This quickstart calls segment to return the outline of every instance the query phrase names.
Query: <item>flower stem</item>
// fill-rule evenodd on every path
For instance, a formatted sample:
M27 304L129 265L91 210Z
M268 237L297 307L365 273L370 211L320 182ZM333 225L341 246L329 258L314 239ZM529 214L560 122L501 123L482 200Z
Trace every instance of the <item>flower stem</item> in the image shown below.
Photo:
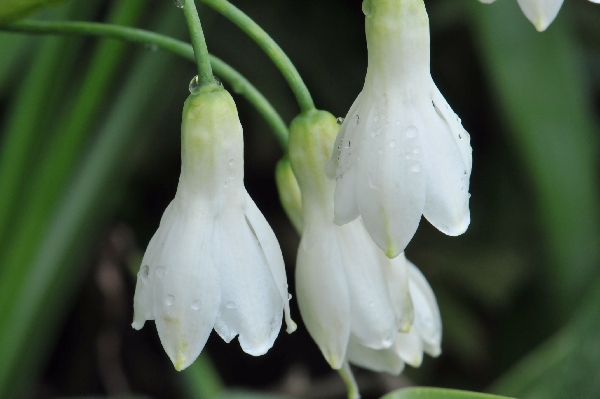
M227 18L241 29L260 46L271 59L284 77L292 90L301 109L301 112L304 113L315 109L314 103L308 89L294 65L288 57L275 41L255 22L243 12L226 0L200 0Z
M24 20L8 25L0 26L0 31L22 32L40 34L66 34L85 35L115 38L143 44L166 50L189 60L195 61L194 52L191 45L182 41L163 35L140 29L110 24L87 22L48 22L29 20ZM283 148L287 147L288 133L287 126L281 117L266 98L242 75L223 61L214 56L209 54L209 59L216 74L223 81L230 84L235 92L245 97L266 120Z
M193 49L198 69L198 84L200 87L208 85L214 85L214 79L213 75L207 47L199 17L196 8L194 0L182 0L183 10L190 34Z
M348 393L348 399L360 399L360 395L359 391L358 386L352 372L349 364L347 360L345 360L341 368L337 370L347 387Z

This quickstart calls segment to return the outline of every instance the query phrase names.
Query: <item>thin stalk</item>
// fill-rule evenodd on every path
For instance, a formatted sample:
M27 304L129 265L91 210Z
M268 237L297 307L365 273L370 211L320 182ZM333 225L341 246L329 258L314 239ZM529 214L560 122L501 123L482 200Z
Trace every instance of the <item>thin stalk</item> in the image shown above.
M314 103L308 89L294 65L289 58L274 40L255 22L243 12L226 0L200 0L227 18L241 29L265 51L283 75L292 90L301 109L301 113L305 113L315 109Z
M85 35L108 38L114 38L147 45L153 48L159 48L173 53L189 60L195 61L194 52L191 45L182 41L160 34L140 29L110 24L86 22L45 22L28 20L30 21L21 21L8 25L0 26L0 30L14 32L20 32L38 34L52 34ZM210 62L215 73L223 81L231 85L234 91L248 100L265 119L283 148L287 147L288 131L287 126L281 117L266 98L242 75L219 58L209 54Z
M195 4L194 0L183 0L182 3L184 13L190 34L193 49L198 69L198 84L201 88L203 86L214 85L214 79L213 75L207 47L202 28Z

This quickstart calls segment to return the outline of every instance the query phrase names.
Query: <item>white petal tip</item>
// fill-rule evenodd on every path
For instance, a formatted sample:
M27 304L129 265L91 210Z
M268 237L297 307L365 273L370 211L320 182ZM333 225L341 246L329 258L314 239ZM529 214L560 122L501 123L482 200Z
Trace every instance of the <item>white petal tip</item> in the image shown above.
M263 344L259 344L251 346L242 346L243 351L248 354L256 357L261 356L267 353L270 348L272 347L272 343L261 343Z
M287 326L286 331L289 335L297 330L297 324L291 319L285 321Z
M134 329L138 330L142 329L145 323L145 320L134 320L132 324L131 325Z
M326 360L332 369L338 370L341 369L344 364L344 357L340 356L336 353L322 349L322 352Z
M169 356L173 364L176 371L181 371L185 369L191 365L197 356L190 357L188 351L188 346L186 343L182 343L177 349L174 354L168 353Z

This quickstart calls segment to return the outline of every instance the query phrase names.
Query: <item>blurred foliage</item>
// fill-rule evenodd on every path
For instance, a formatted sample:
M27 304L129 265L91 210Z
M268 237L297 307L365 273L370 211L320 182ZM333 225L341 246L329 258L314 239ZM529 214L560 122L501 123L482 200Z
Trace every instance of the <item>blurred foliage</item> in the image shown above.
M290 336L282 333L267 355L256 358L244 354L237 343L226 344L213 334L195 366L178 375L172 368L151 324L139 332L131 330L133 283L129 270L137 271L142 254L176 188L179 171L179 132L181 109L194 66L165 52L110 40L0 33L0 398L102 397L203 398L267 397L344 398L345 386L327 364L303 327ZM566 2L557 19L544 34L537 33L512 0L483 5L475 0L426 0L431 26L432 76L472 136L474 166L471 187L472 224L465 236L447 238L423 221L406 255L421 268L436 292L445 328L442 355L396 377L355 369L357 380L366 399L413 384L481 391L523 398L600 398L597 372L600 368L598 253L599 244L598 144L600 99L600 7L586 1ZM296 65L318 107L343 117L364 82L367 58L360 1L235 0L236 4L272 36ZM298 237L280 205L274 178L275 166L283 154L267 123L244 99L235 97L245 134L246 186L278 236L287 263L290 288ZM244 74L267 97L288 124L299 110L289 87L264 53L239 29L206 7L199 7L210 51ZM186 39L184 16L169 0L72 0L66 5L34 15L35 19L100 21L135 26ZM295 319L300 314L292 300Z
M501 399L507 397L487 394L456 390L433 388L405 388L385 395L382 399Z

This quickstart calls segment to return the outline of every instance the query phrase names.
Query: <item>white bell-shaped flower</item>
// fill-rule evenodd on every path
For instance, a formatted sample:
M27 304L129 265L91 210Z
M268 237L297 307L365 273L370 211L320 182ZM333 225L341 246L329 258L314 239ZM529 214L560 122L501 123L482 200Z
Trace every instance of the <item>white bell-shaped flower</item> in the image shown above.
M415 366L420 366L423 350L436 357L440 352L441 322L435 298L425 279L415 267L407 262L403 254L393 259L388 259L369 237L361 218L340 226L335 225L332 202L336 184L325 176L322 166L331 150L338 127L332 114L316 110L313 114L298 116L292 123L290 129L289 158L301 192L302 199L303 231L296 264L296 294L302 317L308 330L332 368L346 370L347 361L369 369L399 374L405 362Z
M275 235L244 187L243 137L235 103L228 92L216 86L210 90L204 90L189 96L184 105L182 127L182 169L176 196L164 212L158 229L152 238L144 255L138 277L134 300L134 329L141 329L146 320L155 320L161 343L177 370L182 370L191 364L201 352L213 328L227 343L237 336L243 350L252 355L261 355L271 348L280 329L284 312L289 333L296 328L290 317L286 277L282 255Z
M393 258L403 251L413 236L423 215L438 229L448 235L461 235L470 224L469 201L469 183L472 161L469 135L432 80L430 70L429 28L427 14L422 0L364 0L363 7L366 17L366 33L368 49L368 69L363 89L350 109L338 133L331 159L326 166L328 176L337 180L335 195L335 222L341 225L349 222L361 215L372 238L388 257Z
M517 0L522 11L525 15L533 24L539 32L546 30L556 17L563 3L563 0ZM496 0L479 0L483 3L489 4L494 2ZM600 0L589 0L594 3L600 3Z

